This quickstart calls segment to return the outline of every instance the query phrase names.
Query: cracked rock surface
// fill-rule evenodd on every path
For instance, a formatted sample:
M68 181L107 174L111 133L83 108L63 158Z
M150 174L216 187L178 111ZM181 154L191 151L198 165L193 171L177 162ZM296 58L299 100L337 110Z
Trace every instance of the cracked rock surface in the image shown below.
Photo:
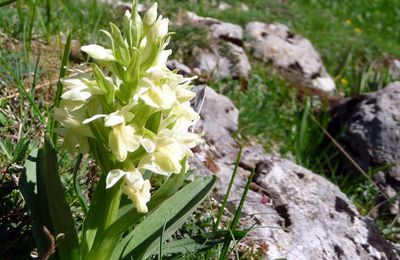
M333 94L336 88L335 83L326 70L318 52L314 48L310 41L290 31L288 27L282 24L276 23L269 24L258 22L250 22L245 29L245 33L250 40L249 45L254 57L262 60L266 62L271 62L273 66L277 68L285 77L295 85L302 88L321 93L329 94Z
M191 12L186 12L185 23L189 23L192 27L201 27L206 29L207 36L207 46L196 46L189 52L192 59L189 65L193 69L199 70L201 74L215 79L234 78L248 79L251 68L250 63L243 48L243 30L240 26L230 23L223 22L213 18L203 17L197 15Z
M266 154L260 145L254 144L244 148L239 168L229 200L228 208L233 209L240 199L244 187L251 170L255 168L256 176L248 195L243 211L243 218L247 221L242 225L248 227L256 223L257 227L250 234L251 239L267 243L268 247L265 257L269 259L283 258L296 259L399 259L394 246L389 242L382 238L376 225L371 219L360 215L350 200L341 192L339 188L324 178L288 160ZM222 199L225 193L234 167L234 163L238 150L238 144L230 134L238 128L238 111L230 100L207 87L206 96L201 113L201 119L196 128L207 132L205 141L196 152L190 163L198 175L204 175L215 174L219 179L215 194L217 200ZM199 86L194 90L201 90Z
M341 140L349 150L354 158L364 170L372 169L380 167L385 167L380 171L374 177L385 193L387 197L392 198L396 196L400 190L400 81L390 84L381 90L355 97L339 104L333 111L333 118L331 124L331 132L337 132L333 128L344 127L345 130ZM391 214L397 214L400 212L400 199L391 205Z

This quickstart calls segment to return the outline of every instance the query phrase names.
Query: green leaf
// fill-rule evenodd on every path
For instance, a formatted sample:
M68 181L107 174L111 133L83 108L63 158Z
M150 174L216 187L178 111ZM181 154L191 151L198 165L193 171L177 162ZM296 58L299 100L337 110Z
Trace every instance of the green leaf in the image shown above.
M57 84L57 88L56 95L54 101L54 107L58 107L61 101L61 95L63 91L63 86L61 80L61 79L65 77L66 69L71 48L72 32L70 32L67 39L64 49L62 61L60 69L59 78ZM57 134L54 130L54 129L58 127L59 123L55 121L53 117L52 116L49 123L49 127L48 127L50 135L54 144L56 144L58 135Z
M13 154L13 162L18 162L22 160L25 156L27 152L30 143L30 139L24 137L20 139L16 146L15 150Z
M37 173L37 169L38 159L37 157L38 149L34 149L30 154L24 165L24 169L21 175L19 182L19 189L30 212L30 216L32 227L34 237L38 251L39 257L46 255L51 245L50 238L44 231L43 227L51 228L51 223L49 210L48 205L45 201L40 201L38 194Z
M153 132L154 133L158 133L159 128L162 116L162 112L160 110L159 112L153 113L148 119L146 123L146 128Z
M64 234L64 238L57 245L57 250L59 253L61 259L79 259L79 243L75 225L70 208L65 199L65 190L62 184L58 171L57 153L49 138L46 138L44 147L39 150L37 158L38 158L37 171L38 195L43 206L47 202L52 224L52 233L55 237L60 234Z
M25 163L25 167L20 179L19 188L31 213L32 223L35 240L37 244L39 257L48 257L51 253L53 248L56 246L56 257L62 259L79 259L79 244L74 221L69 207L65 199L65 191L58 173L57 160L57 154L49 138L46 137L45 145L38 151L35 149L30 155ZM63 238L58 241L55 238L63 233ZM47 230L45 233L44 228Z
M13 148L11 144L8 140L0 140L0 152L4 154L7 157L8 161L12 162L13 161L13 157L12 154L13 154L12 150Z
M134 47L132 49L132 54L133 56L127 68L125 75L125 81L129 83L133 82L137 82L139 81L140 65L142 60L141 53L139 50Z
M99 255L106 257L113 252L109 252L108 248L114 248L122 234L128 230L142 218L145 214L136 212L138 211L133 207L130 200L130 204L122 203L127 200L125 198L121 200L121 205L122 205L118 211L116 221L105 231L100 240L96 241L95 242L92 247L92 242L88 243L89 247L93 248L91 254L94 255ZM168 178L155 193L148 204L148 208L150 212L156 208L165 200L177 192L184 182L186 174L186 157L182 162L182 169L179 174L175 174ZM92 234L96 230L92 228ZM96 219L97 214L94 214ZM87 227L83 230L89 229Z
M128 45L124 40L119 29L115 24L111 23L110 24L111 30L111 34L113 41L112 47L116 60L125 66L128 66L129 62L131 59Z
M115 98L115 93L117 88L111 80L104 75L102 71L98 66L97 64L93 64L93 70L97 84L102 91L104 92L105 96L105 100L108 106L112 106L114 102Z
M237 225L238 225L241 214L243 207L245 201L253 179L255 174L255 169L254 167L248 179L241 198L238 208L237 208L233 219L229 226L229 231L233 234L236 230ZM225 238L225 241L219 257L221 259L226 259L228 255L229 251L230 243L232 241L231 237L233 236L229 235ZM237 241L234 241L235 245L235 249L237 249L236 242Z
M74 167L73 178L74 191L77 196L82 209L86 217L88 210L88 208L85 200L84 195L80 186L79 179L79 174L78 176L79 169L83 156L81 153L79 153L76 160Z
M229 185L220 209L217 218L217 220L214 226L214 230L216 230L218 227L221 221L224 210L228 199L230 194L231 189L233 185L235 177L237 173L238 167L240 162L242 151L242 147L241 145L238 154L236 158L234 169L232 173Z
M177 240L173 240L170 242L168 242L162 246L162 251L164 255L169 254L181 254L194 253L200 251L207 250L219 244L224 242L226 237L230 236L229 231L216 231L194 236ZM234 231L234 239L239 240L246 236L247 231Z
M166 239L174 233L187 219L195 210L202 201L208 196L216 181L216 177L210 177L200 178L188 184L183 188L168 199L141 222L134 230L121 240L113 254L113 259L119 258L126 259L132 257L135 259L145 259L153 254L158 249L160 241L159 240L165 222L165 229L163 235L163 239Z

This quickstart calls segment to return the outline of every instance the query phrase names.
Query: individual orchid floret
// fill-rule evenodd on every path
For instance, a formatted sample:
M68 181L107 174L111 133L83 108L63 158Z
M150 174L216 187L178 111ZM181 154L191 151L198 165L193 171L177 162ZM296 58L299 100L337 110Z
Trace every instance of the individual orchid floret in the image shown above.
M148 27L152 26L156 20L157 18L157 3L154 3L147 11L143 19L143 24Z
M56 129L56 131L64 137L63 146L64 148L72 153L76 151L76 147L78 144L82 153L87 153L89 149L87 138L90 137L94 137L89 127L82 123L83 119L83 114L82 110L70 111L65 107L63 108L54 108L53 116L57 120L63 124L63 128Z
M109 135L109 147L112 152L116 157L118 161L123 162L127 158L128 152L133 152L137 150L140 146L141 142L141 137L138 133L137 128L133 125L125 125L121 122L120 124L114 125L112 130Z
M133 169L129 171L125 171L118 169L114 169L109 172L107 176L106 183L106 188L110 188L114 186L119 180L123 178L122 190L132 201L134 205L140 213L148 213L147 203L150 199L151 195L150 193L151 185L149 180L144 180L141 173L137 169Z
M174 173L176 174L180 172L182 168L181 161L187 156L192 155L190 149L197 145L199 138L197 134L185 133L187 134L176 134L171 130L167 129L163 129L155 138L155 146L156 148L153 153L149 153L143 157L139 164L139 168L146 169L158 174L167 175Z
M158 18L151 28L150 33L149 31L150 37L150 39L154 41L158 41L167 35L168 31L169 19L167 18L162 18L162 16L159 16Z
M79 101L85 101L91 97L92 95L88 87L82 80L78 79L65 79L61 82L66 90L61 96L62 99L74 100Z
M81 50L86 53L92 58L99 61L113 61L116 59L115 58L111 49L106 49L103 47L95 44L91 44L89 45L83 46L82 45Z

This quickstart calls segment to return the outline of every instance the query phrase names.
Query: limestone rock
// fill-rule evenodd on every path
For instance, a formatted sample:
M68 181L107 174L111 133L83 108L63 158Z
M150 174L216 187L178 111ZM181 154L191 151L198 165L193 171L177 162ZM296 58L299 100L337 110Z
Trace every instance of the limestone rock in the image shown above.
M182 63L177 60L168 60L167 62L167 66L170 70L174 70L177 69L179 74L181 74L185 76L191 76L193 73L191 69L189 67Z
M251 170L255 167L256 177L244 205L241 223L242 227L249 227L257 223L255 230L250 233L250 240L267 243L268 249L265 255L266 259L286 258L295 259L399 259L395 249L391 243L382 238L376 225L371 219L361 216L348 198L333 184L324 178L288 160L266 154L260 145L255 144L249 146L244 149L228 203L228 209L234 211L240 199ZM238 149L237 143L229 134L237 128L238 112L230 100L207 87L199 126L206 132L206 140L195 153L195 157L191 159L191 164L197 175L204 175L215 174L219 179L214 197L219 201L223 198L229 183Z
M399 79L400 79L400 59L392 59L389 65L389 72L392 78Z
M248 79L251 68L249 61L243 48L243 29L237 25L223 22L213 18L203 17L197 15L189 11L186 15L188 22L193 26L206 28L207 38L209 42L207 47L201 46L195 46L190 52L190 56L193 58L188 66L199 69L203 76L210 77L214 79L235 78Z
M321 93L326 93L331 94L335 91L336 87L333 80L326 71L319 54L312 45L310 41L290 31L288 27L280 23L267 24L259 22L250 22L245 29L245 34L250 38L249 45L254 57L270 63L275 67L290 81L295 85L302 88Z
M233 7L229 4L225 2L220 2L218 6L218 9L222 11L228 10L229 9Z
M212 152L220 157L230 154L235 148L236 143L230 134L238 129L238 115L240 114L230 99L217 93L212 89L207 87L205 94L206 97L203 104L200 114L201 119L199 121L196 125L196 130L199 132L205 131L205 138L207 142L213 144L213 148L217 148ZM192 90L199 92L204 86L197 86Z
M354 158L367 172L368 168L373 169L377 167L387 166L389 167L377 174L375 178L384 190L388 197L394 197L400 190L400 82L394 82L383 89L379 91L359 96L344 102L339 105L334 109L331 127L345 127L345 131L340 141L346 145ZM396 204L392 206L392 214L398 214L400 206L400 200Z

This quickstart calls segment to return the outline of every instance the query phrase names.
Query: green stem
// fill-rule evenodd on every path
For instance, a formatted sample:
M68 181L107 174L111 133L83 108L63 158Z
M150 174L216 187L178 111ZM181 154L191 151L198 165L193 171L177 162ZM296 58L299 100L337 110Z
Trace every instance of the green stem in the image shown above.
M90 140L89 143L97 163L101 167L102 173L93 198L89 210L84 226L83 233L83 237L81 247L82 258L85 259L89 256L97 253L93 250L95 245L102 237L104 232L115 220L120 203L122 193L122 189L120 187L121 183L118 183L111 188L106 189L106 178L109 171L114 167L108 156L108 152L99 144L95 140ZM112 251L112 247L107 249ZM104 259L102 257L95 259Z
M111 225L95 241L89 255L88 259L110 259L111 256L115 247L119 241L119 239L123 233L131 226L141 219L144 214L137 212L134 208L125 214L122 218L115 222Z

